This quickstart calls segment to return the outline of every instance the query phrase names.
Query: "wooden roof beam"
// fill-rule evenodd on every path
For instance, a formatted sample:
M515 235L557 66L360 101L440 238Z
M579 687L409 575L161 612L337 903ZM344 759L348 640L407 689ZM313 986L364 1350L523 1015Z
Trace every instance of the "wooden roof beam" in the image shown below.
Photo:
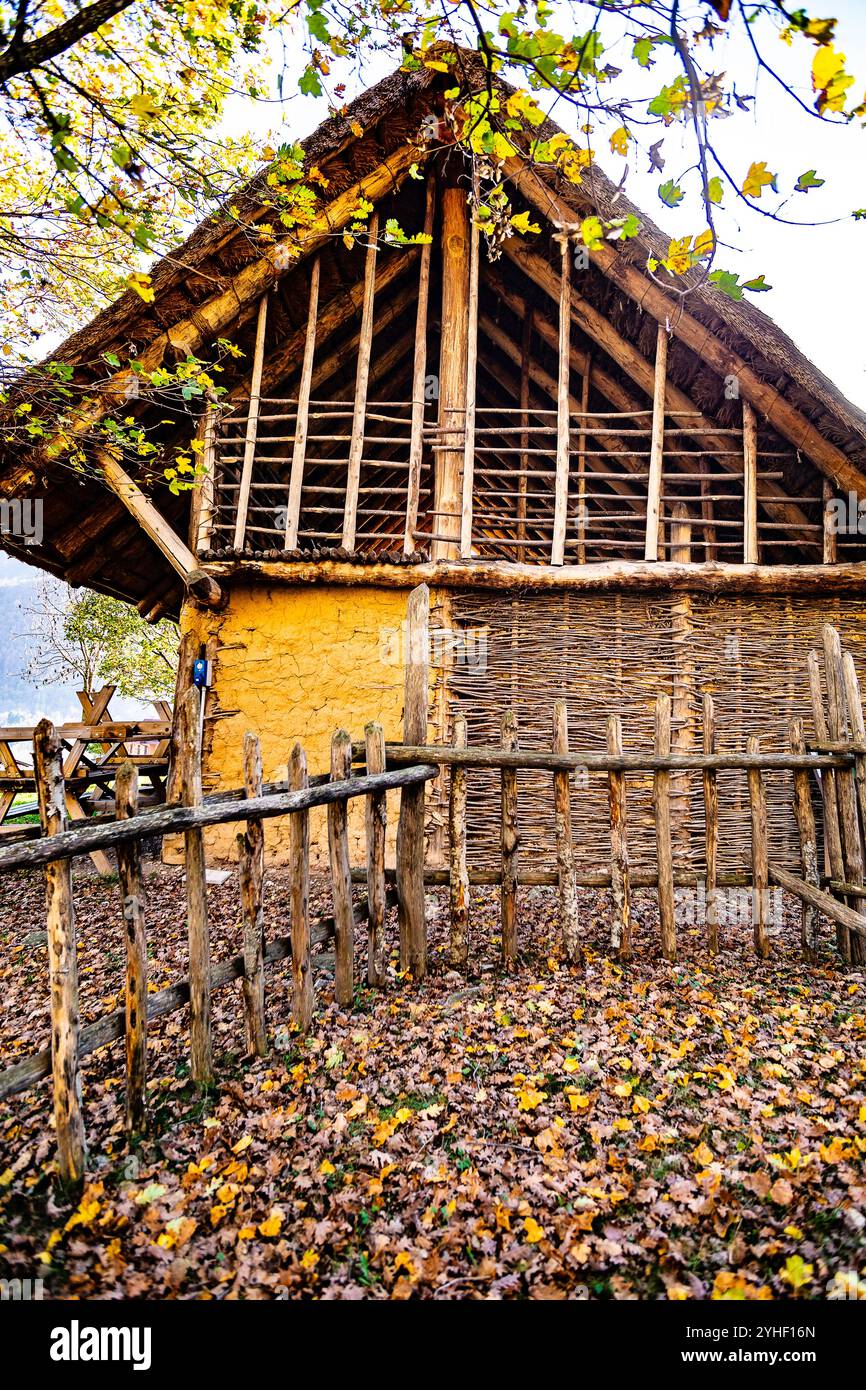
M866 475L859 469L774 387L757 374L734 350L725 344L709 329L686 311L681 300L667 294L606 241L589 252L590 260L632 299L696 353L722 377L736 376L741 393L781 435L802 452L843 490L851 489L861 496L866 496ZM505 172L534 209L551 222L567 225L576 223L580 214L563 199L519 156L505 161Z

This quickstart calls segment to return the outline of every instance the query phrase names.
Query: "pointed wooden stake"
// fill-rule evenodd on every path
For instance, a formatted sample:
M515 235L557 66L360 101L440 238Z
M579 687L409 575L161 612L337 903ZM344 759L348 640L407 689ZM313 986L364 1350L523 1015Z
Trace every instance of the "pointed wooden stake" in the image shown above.
M613 909L610 931L610 950L622 961L630 961L632 953L630 905L630 877L626 828L626 782L625 773L611 770L608 775L611 849L611 881ZM607 723L607 752L615 757L622 756L622 731L620 715L609 715Z
M301 1033L307 1032L311 1023L314 1006L314 993L312 972L309 909L309 813L304 810L291 814L289 826L289 846L291 869L291 890L290 894L293 992L292 999L292 1021ZM300 744L296 742L291 753L288 770L289 789L300 792L308 787L308 777L305 753Z
M141 845L139 841L129 841L117 847L118 872L121 886L126 944L125 1037L127 1091L126 1096L126 1127L130 1134L140 1133L144 1129L146 1117L147 970L146 928L141 868ZM121 820L138 815L138 774L136 766L127 760L118 769L115 781L116 820Z
M502 866L501 889L501 928L503 960L506 968L512 968L516 962L517 950L516 904L518 873L517 776L515 768L502 768L501 773L501 860ZM504 751L514 751L519 747L515 715L512 710L507 710L502 717L501 730L501 744Z
M243 949L245 972L242 985L245 1009L247 1048L249 1053L261 1056L267 1055L267 1043L264 1002L264 925L263 902L264 856L264 833L261 819L253 817L246 822L246 830L237 834L243 921ZM245 795L249 798L262 796L262 765L260 743L255 733L246 732L243 749Z
M763 775L760 768L750 767L747 774L748 778L752 836L753 921L755 953L762 959L768 959L770 952L769 940L767 933L767 914L769 895L769 881L766 802ZM747 753L756 755L760 754L760 738L751 734L747 741Z
M387 945L385 937L386 887L385 870L385 847L387 814L385 793L371 795L367 798L366 813L368 924L368 958L367 981L372 986L382 987L387 981ZM365 727L366 769L368 774L384 772L386 763L384 731L380 723L371 722Z
M568 962L582 965L582 953L579 936L579 900L573 849L569 772L554 772L554 803L559 902L564 954ZM568 717L567 706L565 700L557 700L554 705L553 722L553 752L567 754L569 750Z
M469 941L469 882L466 843L466 769L455 763L451 768L449 808L450 871L449 876L450 920L450 962L457 968L463 968L468 961ZM453 743L454 749L464 749L467 745L467 724L464 716L459 714L454 717Z

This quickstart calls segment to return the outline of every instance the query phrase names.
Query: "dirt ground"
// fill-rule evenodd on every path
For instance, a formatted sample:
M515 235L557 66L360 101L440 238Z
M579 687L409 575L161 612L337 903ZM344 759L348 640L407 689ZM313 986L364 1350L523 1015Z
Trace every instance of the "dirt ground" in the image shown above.
M129 1148L123 1130L123 1048L116 1042L82 1064L89 1178L80 1203L56 1195L49 1083L0 1104L0 1276L43 1279L46 1298L486 1298L745 1299L866 1297L866 971L839 964L827 926L822 964L806 967L799 953L799 908L786 903L769 963L755 960L747 923L723 931L723 952L712 962L700 926L680 925L678 964L661 961L653 894L635 896L635 961L623 968L606 958L608 895L584 893L580 918L589 961L584 975L562 964L554 893L532 888L519 897L520 964L511 976L501 969L497 898L489 891L473 895L471 969L461 976L447 965L447 911L442 894L429 898L430 976L421 988L395 974L383 992L359 984L351 1013L333 1004L333 961L325 949L316 956L317 1014L307 1040L291 1032L289 963L267 967L267 1011L271 1050L266 1060L245 1059L239 982L214 995L215 1086L198 1094L188 1077L186 1009L154 1023L148 1045L149 1132ZM0 882L0 1067L45 1046L50 1036L42 879L22 872ZM83 1023L122 1003L124 950L117 885L81 869L75 876ZM184 891L180 871L151 864L147 877L150 988L159 989L185 974ZM214 956L240 951L238 887L235 876L209 891ZM266 922L271 936L288 934L288 882L276 871L266 878ZM356 972L364 979L365 933L358 930ZM322 889L314 892L313 914L329 910Z

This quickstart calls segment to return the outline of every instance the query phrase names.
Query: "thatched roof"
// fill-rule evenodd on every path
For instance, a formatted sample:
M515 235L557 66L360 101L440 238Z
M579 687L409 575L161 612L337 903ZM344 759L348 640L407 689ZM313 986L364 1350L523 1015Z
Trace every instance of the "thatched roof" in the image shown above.
M92 476L77 476L61 464L33 456L34 481L22 473L20 456L0 455L0 490L45 497L45 535L40 546L24 548L3 537L9 551L77 582L128 598L146 612L177 609L182 592L173 572L115 497ZM197 312L262 256L262 244L248 226L263 214L264 171L234 200L243 207L240 220L221 209L152 269L153 302L146 305L129 291L72 336L52 356L76 367L76 381L84 386L105 378L105 354L139 354L181 322L195 322ZM687 312L766 381L837 449L854 474L866 473L866 414L846 399L766 314L749 301L735 302L695 275ZM443 92L456 78L426 68L416 72L397 71L358 98L341 116L326 120L303 144L307 169L316 165L328 179L326 200L333 200L416 136L426 115L443 111ZM638 237L616 249L619 260L643 272L648 256L665 257L670 237L648 220L595 165L579 187L541 168L537 173L578 218L595 211L608 218L635 212L642 226ZM650 361L653 354L656 322L619 283L595 269L579 283L583 298ZM736 404L726 399L723 379L697 352L674 339L669 355L669 378L721 429L736 423ZM274 350L296 342L305 320L309 268L303 257L279 278L269 317L268 344ZM517 334L518 321L509 317L509 295L535 301L539 314L551 316L551 305L521 273L520 264L506 256L497 265L488 307L506 335ZM334 236L323 255L320 306L353 292L363 272L360 255ZM794 497L814 490L815 468L767 425L764 447L778 444L785 491ZM423 187L407 179L382 198L386 214L394 213L408 230L421 225ZM222 333L240 344L246 355L224 383L237 387L249 371L256 299L239 304L233 323ZM156 473L144 481L161 511L182 536L188 527L188 496L172 497ZM388 293L397 300L388 336L412 325L412 292L398 266ZM455 75L464 91L477 90L487 79L476 55L463 51L456 54ZM553 226L548 224L534 241L534 252L554 263ZM409 382L411 353L394 370L391 391ZM350 352L328 390L339 390L352 376ZM296 374L300 360L288 360L283 374L287 383ZM606 363L612 379L622 375L614 362ZM540 134L552 135L558 128L550 121ZM387 309L388 300L377 300L377 314ZM169 444L173 432L166 428L161 436ZM349 338L358 318L344 330ZM515 193L515 208L526 205ZM179 422L188 434L192 422Z

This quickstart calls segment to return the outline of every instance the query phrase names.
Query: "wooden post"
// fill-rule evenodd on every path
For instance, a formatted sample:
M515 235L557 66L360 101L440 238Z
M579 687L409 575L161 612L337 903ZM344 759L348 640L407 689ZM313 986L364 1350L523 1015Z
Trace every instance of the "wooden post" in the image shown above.
M657 848L658 874L658 897L662 951L668 961L676 960L676 934L672 850L670 795L670 773L666 771L655 771L653 786L653 798ZM658 757L669 757L671 750L671 701L668 695L660 695L656 702L655 735L655 752Z
M582 964L582 953L579 936L579 900L573 849L569 772L554 772L554 805L559 902L564 954L567 960L576 964ZM553 752L565 754L569 753L568 712L565 700L558 700L554 703L553 718Z
M245 831L237 833L243 926L244 975L242 984L245 1012L247 1048L251 1055L266 1056L267 1042L264 1005L264 916L263 912L264 834L261 818L247 819ZM245 796L249 798L262 796L262 764L260 742L255 734L249 731L244 735L243 756Z
M298 393L297 411L290 476L285 536L285 550L295 549L297 545L309 418L309 404L316 342L320 275L320 256L316 255L312 266L303 360Z
M310 1028L314 1006L314 993L312 972L309 909L309 812L304 810L291 814L289 826L289 847L291 870L290 904L291 912L292 976L293 980L292 1011L293 1025L303 1034ZM290 756L288 768L289 789L293 791L304 790L309 785L305 753L300 743L295 743Z
M645 561L658 560L659 550L659 530L663 468L664 440L664 422L668 341L664 324L658 324L654 376L653 409L645 542Z
M215 438L217 417L214 408L209 406L204 411L200 424L200 436L202 443L202 451L199 467L200 473L195 483L191 502L189 544L197 560L202 552L209 550L215 516Z
M450 913L450 963L460 969L467 964L469 945L469 910L470 894L467 861L466 828L466 769L456 764L451 767L449 806L449 850L450 858L449 881ZM458 714L454 716L453 733L453 745L455 749L465 748L467 744L467 722L463 715Z
M836 769L824 769L821 774L824 839L831 880L844 881L845 877L836 775ZM818 743L829 742L830 735L823 704L818 653L813 650L808 653L807 660L814 727ZM837 947L844 959L850 960L850 936L845 926L837 920L836 927Z
M570 331L571 327L570 284L571 249L567 232L560 233L561 258L559 318L557 397L557 434L554 519L551 558L551 565L564 564L564 552L567 524L570 440Z
M705 814L705 854L706 860L705 905L708 942L710 952L715 955L719 949L719 909L717 884L718 818L718 802L717 777L714 769L703 769L703 790ZM703 699L703 753L711 754L715 753L715 714L713 697L705 692Z
M836 782L845 869L845 881L857 887L862 887L864 869L854 776L849 768L839 768L836 773ZM830 739L843 742L847 735L847 706L844 670L840 637L836 628L826 623L823 628L823 639L828 700ZM859 963L861 955L860 938L849 933L849 944L852 962ZM859 911L861 903L858 898L849 900L849 906Z
M613 908L610 932L611 949L622 962L631 959L630 878L626 826L626 780L624 772L610 770L608 777L611 848L611 881ZM610 756L622 756L622 729L620 715L609 715L607 723L607 750Z
M346 799L329 804L327 813L335 929L335 993L337 1002L345 1007L352 1003L354 987L354 921L348 835L348 816ZM351 737L342 728L333 735L331 747L331 781L347 779L351 774Z
M195 1083L208 1084L212 1079L211 1000L211 976L204 845L202 830L195 828L184 833L189 957L191 1074ZM179 699L177 726L180 801L184 806L199 806L202 800L200 751L198 739L201 691L191 685Z
M517 538L520 543L516 553L518 561L525 560L526 523L527 515L528 471L530 466L528 421L529 420L531 350L534 314L533 307L527 303L524 308L520 368L520 420L521 424L520 445L520 474L518 482L517 515Z
M825 477L822 481L822 563L827 564L837 564L838 552L838 542L837 531L834 518L835 510L832 504L834 500L834 493L833 486L829 479Z
M140 1133L144 1129L146 1117L147 968L146 928L141 868L141 846L139 841L129 841L117 847L118 870L122 895L126 945L125 1030L126 1076L126 1127L130 1134ZM118 769L115 781L115 813L117 821L138 815L138 773L135 765L127 759Z
M363 307L358 350L352 431L349 451L342 542L343 549L354 552L361 465L365 436L366 409L373 330L378 227L378 209L370 215L366 258Z
M843 681L851 735L854 741L866 747L866 725L864 719L860 687L854 661L850 652L844 652L843 657ZM855 782L861 825L866 828L866 757L862 752L855 755Z
M694 661L693 642L694 628L692 595L686 591L672 596L670 609L671 619L670 643L673 660L671 717L672 721L672 751L680 755L693 752L695 732L692 710L692 691L694 684ZM682 862L688 864L691 852L691 812L690 779L688 771L671 775L671 792L673 832ZM675 502L671 508L669 558L673 563L688 564L692 558L691 538L692 533L688 510L683 502Z
M71 860L50 861L45 868L46 902L50 988L53 1095L60 1180L64 1185L77 1185L83 1180L86 1152L84 1126L81 1105L81 1081L79 1067L79 1012L76 929L72 893ZM50 720L41 720L34 732L33 755L42 834L48 838L68 829L60 741Z
M577 555L578 563L586 563L586 538L587 530L586 497L586 455L587 419L589 406L591 379L591 356L588 352L582 380L580 403L581 412L578 439L578 546Z
M767 912L769 893L769 879L766 801L763 774L759 768L751 767L747 770L751 818L752 842L753 915L754 942L756 954L763 959L768 959L770 952L767 930ZM760 753L760 738L751 734L747 741L747 752L756 755Z
M411 554L417 549L415 533L418 521L425 407L428 311L432 245L429 241L421 249L416 318L413 371L412 400L406 523L404 538L404 554ZM431 173L427 175L424 235L432 237L435 204L435 181Z
M459 185L442 189L442 292L439 400L439 430L448 448L436 453L433 524L434 536L431 546L431 559L458 559L459 548L461 497L460 476L463 454L459 441L465 426L466 378L468 339L469 234L466 192Z
M503 962L508 969L515 964L517 952L516 903L518 868L517 791L517 774L514 768L502 768L501 775L501 929ZM518 747L518 737L514 711L510 709L503 714L501 724L501 744L504 751L515 751Z
M386 888L385 871L385 846L387 815L385 792L367 797L366 810L368 924L368 985L382 987L387 981L387 947L385 935ZM371 722L365 726L366 768L368 774L384 772L386 761L384 733L381 723Z
M743 403L744 502L744 514L743 561L747 564L758 564L757 501L757 424L754 409L748 400L744 398Z
M470 253L467 338L467 373L463 463L460 552L462 558L471 559L472 543L474 472L478 335L479 269L479 227L473 210L470 234Z
M815 819L811 798L809 774L806 769L793 769L794 807L801 847L801 867L804 880L817 889L821 888L817 857L817 841ZM805 958L814 964L818 959L819 947L819 926L817 908L804 901L802 905L801 938ZM805 755L806 747L802 719L793 719L790 724L790 743L792 754Z
M396 875L400 932L400 962L402 970L409 970L417 981L426 976L426 930L423 873L424 869L424 789L422 785L402 789L397 835ZM411 746L426 742L429 680L429 589L425 583L410 591L407 611L403 725L403 742Z
M257 434L268 305L268 295L264 294L259 304L244 452L238 496L233 546L238 550L243 549L252 480Z

